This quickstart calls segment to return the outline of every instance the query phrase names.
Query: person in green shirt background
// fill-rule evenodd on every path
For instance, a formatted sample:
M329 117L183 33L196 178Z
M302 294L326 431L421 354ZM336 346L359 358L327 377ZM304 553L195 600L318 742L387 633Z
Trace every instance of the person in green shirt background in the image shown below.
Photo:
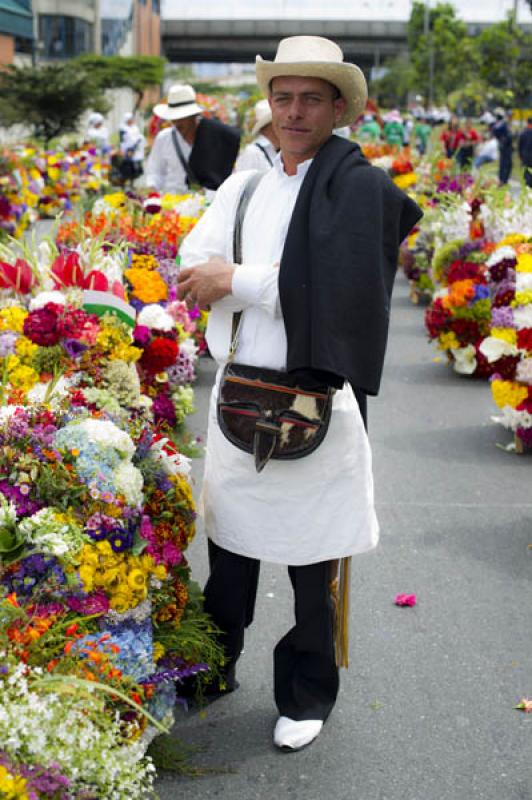
M414 128L414 136L416 147L421 156L426 153L427 148L427 144L431 134L432 130L431 126L427 122L425 118L421 117L416 122Z
M381 128L380 126L372 114L365 114L362 123L358 129L356 134L357 138L360 142L375 142L379 140L381 136Z
M387 144L394 146L402 147L404 140L404 126L400 112L396 108L384 116L384 122L383 135Z

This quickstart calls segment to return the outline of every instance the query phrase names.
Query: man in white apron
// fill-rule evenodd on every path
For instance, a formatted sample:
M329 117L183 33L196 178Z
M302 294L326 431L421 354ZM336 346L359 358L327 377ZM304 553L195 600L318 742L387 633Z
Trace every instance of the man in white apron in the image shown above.
M316 739L336 700L339 682L335 651L335 614L330 581L338 560L373 549L378 542L378 527L374 507L371 454L363 419L365 393L376 394L384 355L389 303L399 243L421 214L382 172L367 165L356 144L332 135L333 129L353 123L365 109L367 91L364 76L357 66L344 62L339 46L321 37L296 36L280 42L275 62L257 60L257 81L268 98L281 151L253 193L243 221L241 264L234 264L233 231L239 197L253 172L237 172L219 188L213 203L182 245L179 296L211 310L206 334L210 352L220 365L210 406L202 503L212 572L205 588L206 609L220 628L227 657L227 691L235 689L235 666L242 648L245 628L252 620L260 560L287 564L295 596L295 625L276 646L274 656L274 687L279 716L273 735L277 747L296 750ZM216 401L221 371L229 356L234 312L242 312L235 362L275 370L297 370L336 386L330 424L324 440L314 452L294 461L270 460L259 474L252 455L234 446L223 434L217 422ZM295 274L308 268L308 276Z

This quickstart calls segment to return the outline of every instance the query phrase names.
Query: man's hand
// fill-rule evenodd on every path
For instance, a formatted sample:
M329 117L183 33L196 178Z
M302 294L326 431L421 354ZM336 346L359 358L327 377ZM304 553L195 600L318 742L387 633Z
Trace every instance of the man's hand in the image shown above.
M210 257L209 261L190 268L184 268L180 270L178 282L178 297L185 300L188 306L192 307L197 304L201 308L205 308L218 300L231 293L233 275L235 267L218 256Z

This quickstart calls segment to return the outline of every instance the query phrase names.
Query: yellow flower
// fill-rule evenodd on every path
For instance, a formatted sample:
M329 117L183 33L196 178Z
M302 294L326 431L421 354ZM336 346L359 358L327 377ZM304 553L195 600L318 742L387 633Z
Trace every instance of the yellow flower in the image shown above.
M23 777L14 775L8 771L6 767L0 765L0 796L5 800L29 800L29 796L26 791L26 786L27 782Z
M142 592L146 586L146 582L147 578L146 574L140 569L133 569L129 572L127 580L128 585L133 591L138 592Z
M142 356L142 350L134 346L128 345L121 343L109 352L109 360L121 360L127 363L134 363Z
M417 176L414 172L410 172L402 175L398 175L393 178L393 182L401 189L404 190L415 184L417 181Z
M130 597L126 593L118 592L112 595L110 599L110 607L118 613L123 613L130 608Z
M531 288L526 290L516 292L515 299L511 302L512 307L515 307L525 305L532 303L532 292Z
M516 272L532 272L532 253L522 253L518 255L517 259Z
M165 648L161 643L157 641L153 643L153 660L156 662L162 658L165 653Z
M83 584L84 591L88 592L92 591L94 582L94 571L93 567L86 564L84 564L78 569L79 576Z
M127 201L126 195L122 192L115 192L117 193L108 194L103 197L107 205L111 206L113 208L117 209L123 206Z
M509 328L492 328L490 332L491 336L509 343L509 344L516 345L517 335L516 330Z
M501 408L508 406L515 408L528 397L528 388L516 382L501 380L493 380L491 383L491 389L494 400L497 406Z
M409 235L407 239L407 245L409 249L412 249L419 234L419 231L415 231L415 232Z
M438 349L443 350L449 350L459 348L460 344L454 332L441 333L438 339Z
M85 544L82 548L80 555L80 562L84 564L92 565L93 567L97 567L99 562L99 558L98 553L93 546L89 544Z
M10 330L15 332L22 333L23 329L24 321L28 315L28 311L16 306L4 308L0 312L0 330Z
M527 237L522 234L510 234L505 237L498 243L498 247L506 245L511 245L518 244L522 243L526 241Z
M38 345L34 344L31 340L24 336L20 336L17 340L15 347L16 352L19 357L27 363L31 363L33 357L38 349Z
M151 571L155 578L161 581L165 580L167 576L167 570L163 563L155 566Z
M28 391L39 382L39 376L37 372L30 367L21 365L9 371L9 380L14 387Z
M103 540L96 543L96 548L102 556L112 556L113 552L110 544L107 540Z

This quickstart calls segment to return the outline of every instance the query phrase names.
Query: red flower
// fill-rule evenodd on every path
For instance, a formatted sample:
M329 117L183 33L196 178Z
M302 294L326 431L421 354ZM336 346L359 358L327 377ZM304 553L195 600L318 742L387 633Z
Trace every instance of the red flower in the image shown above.
M532 350L532 328L525 328L517 331L517 347L524 350L528 351Z
M57 344L61 337L61 334L58 328L59 316L58 311L61 307L49 302L45 307L33 311L25 318L23 329L25 334L33 343L44 346L51 346Z
M156 373L162 372L168 367L175 363L179 352L179 348L176 342L171 339L161 337L157 337L150 342L145 349L140 360L142 367L149 372Z
M515 297L515 290L511 289L508 289L498 293L494 298L492 302L492 307L496 307L509 306Z

